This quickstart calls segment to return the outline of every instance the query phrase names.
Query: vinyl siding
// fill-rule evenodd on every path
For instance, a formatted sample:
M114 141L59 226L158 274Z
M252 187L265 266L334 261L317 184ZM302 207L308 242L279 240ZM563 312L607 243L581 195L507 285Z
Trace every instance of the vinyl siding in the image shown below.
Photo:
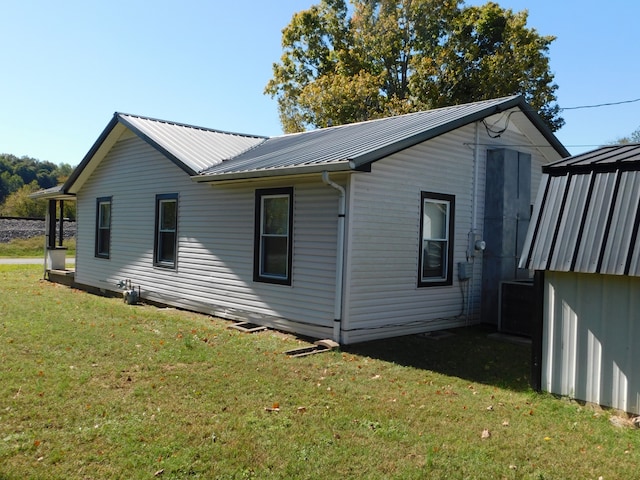
M640 329L638 322L640 315L640 297L636 294L640 289L640 278L627 276L556 272L546 271L545 276L545 290L542 369L542 387L547 391L637 414L640 414L640 370L636 367L640 361L640 346L637 340Z
M335 272L337 197L335 191L322 184L320 176L293 184L280 181L259 182L242 185L210 186L196 183L161 154L137 138L125 138L116 143L78 194L78 244L76 271L76 283L115 291L118 280L129 279L141 288L141 297L174 306L232 318L244 319L318 337L330 336L333 319ZM253 282L254 214L255 189L294 185L294 211L292 285L287 286ZM178 193L178 250L175 270L152 266L155 220L155 194ZM108 260L94 257L95 201L100 196L112 196L111 254Z
M373 164L371 172L353 175L350 187L349 225L344 317L342 326L344 343L348 343L460 326L477 321L480 309L480 293L482 273L482 253L468 259L473 264L471 281L459 283L457 262L467 262L468 236L473 224L474 159L475 125L469 125L392 155ZM455 220L453 272L453 286L418 287L418 265L421 191L455 195ZM476 231L481 237L484 212L486 152L488 148L510 148L532 155L532 197L536 192L540 181L543 158L535 148L527 147L528 140L517 132L507 131L498 139L491 139L480 124L479 174L477 189Z

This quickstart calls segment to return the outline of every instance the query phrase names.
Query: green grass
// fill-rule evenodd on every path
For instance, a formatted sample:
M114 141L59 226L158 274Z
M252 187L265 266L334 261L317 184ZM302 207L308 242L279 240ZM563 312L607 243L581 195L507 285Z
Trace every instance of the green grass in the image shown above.
M125 304L119 299L98 297L40 280L39 266L0 266L0 479L134 479L141 478L284 479L317 478L418 479L616 479L637 477L640 449L637 431L612 427L609 412L531 391L528 386L528 348L489 340L482 328L460 329L451 337L435 340L415 336L363 344L304 358L288 358L283 352L307 343L293 336L270 331L249 335L227 329L228 322L188 312ZM491 437L482 439L485 428Z
M7 258L44 257L44 235L27 239L15 239L6 243L0 243L0 258ZM64 240L64 246L67 247L67 258L73 258L75 255L75 239Z

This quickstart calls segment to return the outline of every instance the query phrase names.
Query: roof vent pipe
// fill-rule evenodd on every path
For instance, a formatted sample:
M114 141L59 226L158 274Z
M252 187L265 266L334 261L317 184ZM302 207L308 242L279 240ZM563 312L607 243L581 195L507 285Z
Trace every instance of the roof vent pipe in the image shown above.
M339 192L338 220L337 231L336 269L335 288L334 311L333 336L333 340L339 344L341 343L341 328L342 314L343 292L344 256L345 232L346 196L345 189L341 186L331 180L327 171L322 171L322 181Z

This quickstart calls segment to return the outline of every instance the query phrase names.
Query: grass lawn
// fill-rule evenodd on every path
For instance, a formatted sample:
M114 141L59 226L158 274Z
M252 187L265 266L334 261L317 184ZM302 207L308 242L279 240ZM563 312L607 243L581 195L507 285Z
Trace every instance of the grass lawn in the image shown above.
M39 257L44 257L44 235L27 239L15 239L7 243L0 242L0 258ZM64 246L68 248L66 254L67 258L73 258L75 255L75 238L64 240Z
M248 335L228 329L228 322L197 314L142 305L128 306L119 299L102 298L40 280L40 266L0 266L0 480L35 479L175 479L196 478L229 479L305 479L355 478L378 479L637 479L640 460L640 431L612 426L609 412L529 390L529 348L493 341L479 328L455 330L452 336L436 340L415 336L351 346L339 351L301 358L288 358L283 352L307 343L293 336L271 331Z

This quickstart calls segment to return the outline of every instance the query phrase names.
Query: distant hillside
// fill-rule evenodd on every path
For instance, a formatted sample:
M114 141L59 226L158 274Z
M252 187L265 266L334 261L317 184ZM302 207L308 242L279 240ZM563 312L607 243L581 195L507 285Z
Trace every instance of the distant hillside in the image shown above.
M16 192L26 185L30 185L35 182L36 190L49 188L63 182L70 175L73 170L72 166L68 164L64 164L58 165L49 161L43 161L25 156L20 157L10 154L0 154L0 204L4 203L8 196Z

